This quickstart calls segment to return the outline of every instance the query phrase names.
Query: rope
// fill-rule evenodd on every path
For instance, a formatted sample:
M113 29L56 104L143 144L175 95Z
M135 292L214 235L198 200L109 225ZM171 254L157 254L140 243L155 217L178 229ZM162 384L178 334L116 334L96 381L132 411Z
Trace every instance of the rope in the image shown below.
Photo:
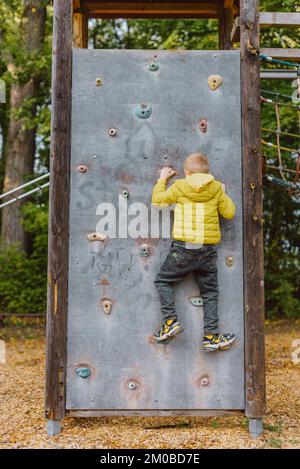
M278 166L266 165L267 168L279 171L281 179L269 174L264 177L271 182L289 189L290 196L295 190L299 193L300 189L298 182L300 174L300 105L282 102L278 99L285 98L294 101L293 97L282 93L265 90L261 90L262 95L272 96L275 98L273 99L261 95L261 102L264 103L273 105L275 109L276 121L276 130L266 128L262 128L262 131L276 135L276 144L267 141L263 139L260 141L264 145L273 148L277 150ZM280 106L284 107L297 109L299 130L299 135L289 132L281 130L280 111ZM258 56L260 60L275 64L279 64L295 68L297 72L297 79L298 97L300 97L300 63L292 62L274 58L260 53L253 48L248 48L249 52ZM282 161L282 150L289 153L296 158L296 168L295 170L284 168ZM297 138L299 147L297 150L281 145L281 136L285 136ZM294 178L293 182L287 180L286 175L289 173L294 174Z
M300 105L292 104L281 102L267 98L261 96L261 101L265 103L274 105L277 104L279 106L281 106L293 108L300 110Z
M278 166L272 165L267 164L265 167L270 169L280 171L280 168ZM296 172L296 170L285 168L284 169L285 172L295 174Z
M297 68L299 67L299 64L295 62L284 61L284 60L273 58L273 57L262 54L259 53L258 56L260 59L260 60L272 63L275 63Z
M300 151L300 149L293 149L279 145L273 144L272 142L268 142L263 139L261 139L261 142L263 145L278 149L279 146L279 149L290 153L294 155L299 153Z
M277 134L277 133L284 136L288 136L296 138L300 138L300 135L298 134L291 133L286 131L281 131L280 129L276 129L276 130L263 127L260 129L265 132L270 133Z
M299 185L289 181L283 180L272 175L266 175L265 178L269 181L273 183L290 189L295 190L300 190L300 186Z
M293 96L288 95L281 93L277 92L273 92L271 91L261 89L261 92L266 94L273 95L277 97L280 96L288 99L293 100Z

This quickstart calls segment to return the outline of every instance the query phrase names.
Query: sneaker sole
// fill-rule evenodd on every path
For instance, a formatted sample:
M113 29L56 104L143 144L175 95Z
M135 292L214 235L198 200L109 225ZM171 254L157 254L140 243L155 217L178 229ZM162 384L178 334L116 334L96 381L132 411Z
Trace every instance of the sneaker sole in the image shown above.
M180 333L184 331L183 327L181 326L166 334L165 335L166 337L162 339L159 339L155 337L156 342L161 344L165 344L170 342L170 340Z
M220 351L224 351L230 349L231 345L233 344L236 339L236 337L235 337L231 339L224 345L223 346L217 345L216 348L211 347L207 348L206 349L204 346L203 351L210 353L208 352L214 352L220 350Z

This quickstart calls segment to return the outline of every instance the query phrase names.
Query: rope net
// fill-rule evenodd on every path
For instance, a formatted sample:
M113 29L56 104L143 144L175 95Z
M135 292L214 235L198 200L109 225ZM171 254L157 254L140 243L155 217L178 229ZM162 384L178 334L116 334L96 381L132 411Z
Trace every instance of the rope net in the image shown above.
M261 128L262 134L262 143L264 163L264 176L267 181L282 187L286 189L290 195L300 195L300 98L300 66L296 63L281 60L259 54L259 59L276 64L283 64L290 67L295 67L297 74L296 86L298 95L297 97L277 92L261 89L261 100L262 106L272 106L274 113L274 125ZM296 114L298 133L282 127L282 117L283 113L288 114L293 126L295 119L294 112Z

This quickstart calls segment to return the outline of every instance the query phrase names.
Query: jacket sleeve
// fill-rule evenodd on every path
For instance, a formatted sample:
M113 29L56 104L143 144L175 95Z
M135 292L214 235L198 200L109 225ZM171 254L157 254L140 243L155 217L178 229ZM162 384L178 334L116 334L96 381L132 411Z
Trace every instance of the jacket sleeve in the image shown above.
M232 219L235 215L236 208L234 203L230 197L224 193L222 189L221 188L221 193L219 199L218 206L218 210L221 216L222 216L227 219Z
M152 204L156 206L169 205L171 205L175 203L177 199L178 194L178 190L176 188L176 182L173 184L167 189L165 180L159 179L153 189L152 198Z

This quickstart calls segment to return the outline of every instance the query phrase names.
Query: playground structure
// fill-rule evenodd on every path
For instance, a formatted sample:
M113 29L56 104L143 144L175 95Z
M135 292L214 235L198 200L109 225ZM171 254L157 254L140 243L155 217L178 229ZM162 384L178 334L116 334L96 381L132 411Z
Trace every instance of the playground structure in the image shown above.
M281 24L288 21L287 16L258 14L259 2L254 0L202 2L136 1L127 2L54 0L53 68L52 75L52 130L51 153L47 333L46 414L49 435L59 434L62 417L69 416L130 415L220 415L243 414L249 417L250 434L257 436L261 433L265 404L263 240L262 229L262 163L260 125L261 95L260 91L259 25ZM97 319L107 334L111 325L107 325L119 311L110 297L116 292L124 295L121 283L111 291L109 274L97 278L94 287L101 289L96 317L93 296L85 296L89 290L82 272L76 265L85 262L82 240L96 247L89 251L94 259L103 248L103 240L93 237L89 207L82 206L82 177L88 177L85 184L92 189L96 183L94 172L99 155L107 159L115 143L118 151L122 151L118 137L119 127L125 126L123 118L118 115L112 92L106 95L112 102L112 115L119 123L105 121L104 105L99 111L99 121L93 102L99 104L99 91L104 93L107 80L115 65L126 68L126 59L134 71L142 77L142 65L153 77L160 61L167 71L172 65L180 75L180 55L191 68L189 78L195 79L196 69L204 80L204 67L212 71L206 76L217 74L224 76L224 83L220 85L221 94L210 90L206 80L206 95L213 99L218 96L223 107L230 91L235 99L232 117L235 124L240 123L241 133L234 142L242 149L230 163L226 153L227 163L237 177L236 187L229 180L229 188L233 191L243 215L238 218L233 233L229 227L223 250L227 265L221 268L221 275L238 275L243 281L238 284L232 283L232 296L239 289L243 298L234 297L238 313L230 319L242 320L240 344L238 372L235 378L235 355L230 355L233 349L221 358L195 360L192 347L193 384L187 379L182 389L177 379L166 382L166 386L173 386L175 394L173 408L164 391L156 396L148 386L155 369L147 361L142 374L136 355L126 369L112 363L117 343L98 333ZM153 60L154 51L86 51L88 19L93 17L108 18L219 18L220 51L185 51L176 54L161 50ZM145 360L148 349L166 372L168 359L173 363L177 343L165 352L151 344L141 348L133 347L120 335L119 350L138 355ZM101 199L113 189L121 190L124 199L130 197L139 186L130 180L132 164L128 159L131 168L120 186L107 186L107 178L98 173L103 189L88 196L85 200ZM167 162L158 154L153 168L148 160L154 151L146 147L144 164L152 169ZM199 108L200 130L192 140L201 149L205 119ZM119 165L124 171L124 160L106 163L107 174L116 174ZM260 51L267 56L284 58L291 53L284 50ZM148 250L155 253L155 246L147 239L147 247L140 246L140 256L148 260ZM196 325L198 316L192 308L200 300L193 296L190 307L191 327ZM91 110L87 125L80 114L86 98ZM135 116L141 125L143 111L151 114L152 106L135 108ZM128 298L124 309L139 308L138 298ZM88 343L99 346L101 362L97 363ZM93 321L95 334L85 336L88 321ZM97 121L99 134L96 139L88 126ZM153 125L143 118L142 132L155 126L153 111ZM213 167L217 172L226 170L217 157ZM238 33L240 40L240 50L230 51ZM218 372L222 377L225 386L216 390ZM220 131L221 138L225 138L224 131L231 131L227 122ZM240 95L234 94L234 88L225 88L231 79ZM212 113L212 120L207 122L209 131L217 116ZM186 154L175 155L178 166ZM222 374L218 360L222 360L226 374ZM179 350L184 350L181 337L178 341ZM143 188L148 194L152 180ZM165 98L161 92L155 105ZM296 50L291 58L298 59L300 55ZM81 344L87 348L82 356L75 355L82 353ZM189 363L180 362L182 368L186 365L188 375ZM232 73L228 70L233 63L236 69ZM83 218L83 224L76 214L76 209ZM76 287L83 298L76 296ZM188 336L184 346L190 346ZM214 59L218 65L213 72ZM106 356L101 343L106 347ZM237 260L230 274L229 270Z

